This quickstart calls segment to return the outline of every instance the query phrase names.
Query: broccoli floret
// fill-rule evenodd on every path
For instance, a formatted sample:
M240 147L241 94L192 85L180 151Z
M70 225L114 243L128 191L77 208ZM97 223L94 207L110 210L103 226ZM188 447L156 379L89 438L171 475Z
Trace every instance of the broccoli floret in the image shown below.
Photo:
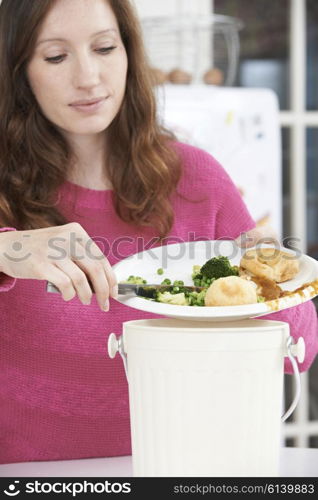
M157 268L157 274L160 275L164 274L164 272L163 268L159 268L158 270Z
M208 288L214 280L214 278L209 278L203 275L201 271L201 266L197 265L193 265L192 276L192 281L193 279L194 286L200 287L204 287Z
M184 293L172 294L171 292L165 291L167 292L159 292L156 299L158 302L171 304L176 305L189 305L189 302Z
M122 281L121 283L125 283L140 284L146 284L147 282L148 281L142 278L143 277L135 276L131 275L126 281Z
M202 266L200 271L202 275L205 280L210 279L217 279L222 277L233 276L231 275L238 276L238 270L237 266L232 266L228 258L224 256L218 256L220 257L215 257L209 260Z

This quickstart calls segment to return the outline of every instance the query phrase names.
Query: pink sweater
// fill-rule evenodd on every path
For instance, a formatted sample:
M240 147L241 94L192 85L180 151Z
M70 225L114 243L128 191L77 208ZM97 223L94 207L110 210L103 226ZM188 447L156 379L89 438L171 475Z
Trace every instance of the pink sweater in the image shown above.
M59 294L46 293L46 281L40 280L14 279L0 273L0 313L0 463L69 459L123 455L131 454L128 392L122 360L118 355L113 361L107 355L107 339L111 331L121 335L123 321L152 318L151 314L129 308L111 299L110 313L101 312L94 297L90 306L83 306L77 297L66 303ZM184 197L174 194L172 198L175 214L175 222L170 234L186 241L190 239L231 239L252 228L254 224L237 190L221 166L207 153L189 146L177 144L183 163L183 174L178 190ZM155 234L154 230L133 227L120 220L114 210L111 191L100 191L84 188L66 181L61 188L60 209L70 221L78 221L105 253L112 265L123 258L141 250L139 237L143 237L146 244ZM308 369L317 353L317 318L313 303L308 303L266 317L288 322L295 340L301 335L305 337L307 352L301 370ZM129 236L119 244L120 255L114 251L114 240ZM291 368L287 360L284 368L290 373Z

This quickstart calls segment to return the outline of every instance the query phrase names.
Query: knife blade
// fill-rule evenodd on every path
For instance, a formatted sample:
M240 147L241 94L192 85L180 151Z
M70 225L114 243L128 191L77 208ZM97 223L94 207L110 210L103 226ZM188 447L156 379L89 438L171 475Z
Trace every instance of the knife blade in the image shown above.
M154 298L157 292L171 291L174 285L148 284L142 284L122 283L118 283L118 295L126 295L131 294L143 297L150 298ZM190 292L196 291L198 292L202 291L205 287L190 286L184 285L186 286L181 285L180 288L185 289ZM47 286L46 291L52 293L60 293L59 289L54 285L50 282L47 282ZM93 287L90 282L93 293L94 293Z

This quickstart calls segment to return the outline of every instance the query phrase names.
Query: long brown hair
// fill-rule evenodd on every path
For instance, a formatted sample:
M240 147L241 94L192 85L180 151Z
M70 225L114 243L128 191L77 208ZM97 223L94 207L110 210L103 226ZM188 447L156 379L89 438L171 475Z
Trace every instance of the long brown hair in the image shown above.
M2 0L0 7L0 226L12 226L18 229L34 229L69 223L56 207L56 191L67 178L67 167L71 158L70 147L58 129L44 116L30 88L26 74L26 66L32 55L41 25L49 10L54 5L54 0ZM113 188L115 210L121 219L137 226L154 226L161 237L166 236L173 225L173 212L170 200L171 193L175 190L181 175L180 161L171 144L173 136L160 126L157 120L156 105L139 23L130 0L104 0L109 2L116 16L128 58L127 88L120 111L108 129L108 144L111 144L110 160L105 167Z

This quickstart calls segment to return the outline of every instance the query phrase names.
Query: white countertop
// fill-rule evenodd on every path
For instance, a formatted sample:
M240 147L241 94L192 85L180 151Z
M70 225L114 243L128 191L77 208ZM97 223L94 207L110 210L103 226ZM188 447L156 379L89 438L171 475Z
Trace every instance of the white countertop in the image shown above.
M0 477L132 477L132 469L131 456L126 456L122 457L116 457L92 459L85 459L66 461L30 462L14 464L0 465ZM280 467L280 477L318 477L318 449L308 448L282 448L281 452Z

